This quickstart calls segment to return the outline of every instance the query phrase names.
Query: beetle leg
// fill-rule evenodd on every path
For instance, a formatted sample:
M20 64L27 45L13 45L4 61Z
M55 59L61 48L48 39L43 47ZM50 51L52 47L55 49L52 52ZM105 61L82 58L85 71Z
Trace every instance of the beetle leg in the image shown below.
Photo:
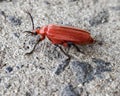
M68 46L69 47L74 46L78 52L82 52L80 53L84 54L84 52L80 50L78 46L71 42L67 42Z
M68 60L70 60L70 55L65 52L62 48L62 47L56 44L55 45L57 48L58 46L61 51L62 52L64 52L62 53L68 57L67 61Z
M30 52L25 53L25 55L29 55L32 54L35 49L37 45L41 40L40 38L36 43L33 48Z

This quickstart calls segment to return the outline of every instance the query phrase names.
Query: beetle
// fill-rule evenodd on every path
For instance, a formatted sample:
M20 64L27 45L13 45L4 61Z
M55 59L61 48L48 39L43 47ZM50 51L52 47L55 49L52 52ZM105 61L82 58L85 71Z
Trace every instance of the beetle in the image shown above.
M78 47L75 45L79 45L92 44L95 40L91 37L90 33L84 30L81 30L81 29L68 26L63 26L52 24L50 24L46 26L40 27L36 27L38 28L34 29L34 24L32 16L29 12L25 12L30 16L32 23L33 31L26 31L24 32L28 32L34 35L40 35L41 37L30 52L26 54L31 54L35 48L37 44L41 41L45 39L46 36L52 43L53 44L60 48L60 49L64 54L70 58L70 56L66 53L64 51L61 47L62 46L58 46L61 45L67 47L71 46L72 45L79 51L80 51Z

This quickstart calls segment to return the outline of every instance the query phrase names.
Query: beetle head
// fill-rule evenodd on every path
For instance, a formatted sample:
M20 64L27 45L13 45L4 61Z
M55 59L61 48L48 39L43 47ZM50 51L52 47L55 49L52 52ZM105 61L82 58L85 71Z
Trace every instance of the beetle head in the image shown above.
M40 27L35 28L37 29L33 29L32 33L35 35L38 35L40 32Z

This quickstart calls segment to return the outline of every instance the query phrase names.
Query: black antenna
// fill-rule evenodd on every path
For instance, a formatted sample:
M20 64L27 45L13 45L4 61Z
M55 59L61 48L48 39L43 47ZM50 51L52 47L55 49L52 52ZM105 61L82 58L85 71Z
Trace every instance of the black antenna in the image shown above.
M32 24L33 29L34 31L34 24L32 15L27 11L25 12L30 16Z

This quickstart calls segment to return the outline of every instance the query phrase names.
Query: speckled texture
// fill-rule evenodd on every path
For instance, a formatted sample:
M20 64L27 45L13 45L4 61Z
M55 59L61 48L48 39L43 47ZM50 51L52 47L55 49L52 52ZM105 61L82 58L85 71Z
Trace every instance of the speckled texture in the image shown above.
M0 96L63 96L69 96L70 94L74 94L80 96L120 96L120 0L0 0ZM59 48L55 48L47 38L43 42L39 43L34 52L34 53L28 56L24 55L25 53L30 51L33 47L35 43L38 38L37 36L32 36L23 32L27 30L32 30L31 22L29 16L23 10L28 10L32 15L34 19L35 26L43 26L49 24L56 24L72 26L87 30L88 30L97 42L95 44L84 46L79 46L79 48L86 54L82 54L76 51L76 49L72 47L69 50L69 54L71 55L71 59L70 63L66 65L63 71L63 68L57 76L55 73L57 66L66 60L66 56L60 52ZM65 86L72 86L72 90L67 87ZM89 75L93 77L92 79L89 79ZM65 48L67 53L68 48ZM82 69L83 65L86 68ZM70 89L69 92L66 88ZM74 63L78 61L80 63Z

